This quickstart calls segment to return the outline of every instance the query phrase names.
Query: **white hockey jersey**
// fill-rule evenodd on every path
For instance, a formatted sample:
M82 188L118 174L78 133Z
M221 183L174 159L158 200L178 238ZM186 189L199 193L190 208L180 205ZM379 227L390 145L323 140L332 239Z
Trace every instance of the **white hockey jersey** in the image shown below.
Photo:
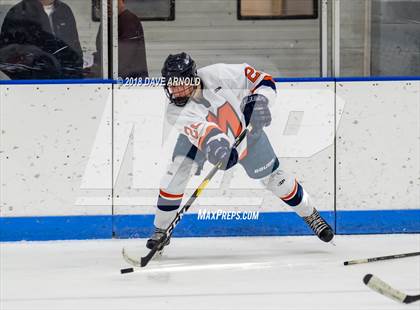
M241 108L242 99L250 94L257 93L265 95L269 100L270 104L274 103L276 94L275 85L270 75L256 70L247 64L215 64L199 69L197 73L201 80L203 86L201 98L192 98L183 108L172 104L167 105L166 117L168 122L176 128L178 132L187 136L190 142L201 150L203 150L205 146L206 137L214 130L218 129L227 135L232 146L235 139L245 128L245 120ZM246 155L246 142L244 141L238 150L241 159Z

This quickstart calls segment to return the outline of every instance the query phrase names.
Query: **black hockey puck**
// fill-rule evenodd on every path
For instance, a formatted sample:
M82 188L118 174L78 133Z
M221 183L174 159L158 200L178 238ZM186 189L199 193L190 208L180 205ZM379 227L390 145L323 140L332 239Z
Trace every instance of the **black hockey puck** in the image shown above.
M125 268L120 270L121 274L129 273L134 272L134 269L132 268Z

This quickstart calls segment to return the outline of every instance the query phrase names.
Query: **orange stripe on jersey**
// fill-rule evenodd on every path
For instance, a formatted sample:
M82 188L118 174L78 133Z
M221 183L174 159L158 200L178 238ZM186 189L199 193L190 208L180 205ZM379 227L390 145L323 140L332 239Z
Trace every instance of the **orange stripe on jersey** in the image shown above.
M207 118L208 121L217 124L221 131L228 134L228 129L229 127L235 137L238 137L242 131L242 124L240 118L237 114L234 109L229 102L225 102L222 106L219 107L217 111L217 115L215 115L211 112L208 113Z
M294 187L292 191L287 195L279 198L283 199L281 200L287 200L285 201L289 200L295 196L297 192L298 186L297 186L298 184L296 180L295 179Z
M166 199L175 200L182 199L183 195L184 194L174 194L168 193L164 191L161 188L159 193L160 195L161 196Z
M270 82L275 83L275 81L274 81L272 76L268 75L267 75L265 76L264 76L263 80L268 81L272 81ZM262 87L262 85L261 81L256 87L251 90L252 95L261 85Z
M269 80L273 82L274 82L273 77L269 75L266 75L264 78L264 80Z
M218 129L220 130L218 126L214 125L211 125L207 127L205 132L204 135L202 135L199 139L198 143L198 147L201 151L202 149L202 145L205 140L205 139L208 135L213 129Z

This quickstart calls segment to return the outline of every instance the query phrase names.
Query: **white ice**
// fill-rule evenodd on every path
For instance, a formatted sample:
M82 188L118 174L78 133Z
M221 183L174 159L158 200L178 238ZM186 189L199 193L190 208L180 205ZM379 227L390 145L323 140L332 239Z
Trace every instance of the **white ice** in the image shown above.
M181 309L207 310L214 309L288 309L357 310L420 309L420 302L409 305L399 304L367 288L362 282L363 275L372 273L405 293L420 294L420 257L415 257L351 266L342 266L345 260L400 253L420 251L420 235L400 235L352 236L336 236L336 246L322 243L315 237L189 238L174 238L160 261L152 261L149 266L130 274L120 274L120 268L128 267L120 255L123 245L132 254L145 254L144 239L0 243L1 296L0 310L14 309Z

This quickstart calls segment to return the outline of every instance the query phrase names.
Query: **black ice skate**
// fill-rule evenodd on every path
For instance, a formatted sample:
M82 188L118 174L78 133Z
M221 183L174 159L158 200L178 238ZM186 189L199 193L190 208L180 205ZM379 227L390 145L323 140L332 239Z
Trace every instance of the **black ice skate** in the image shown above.
M303 217L305 221L319 238L323 241L325 242L329 242L333 239L334 235L334 233L332 229L328 224L320 215L316 209L314 209L314 211L311 216Z
M147 240L146 247L150 249L153 249L156 244L165 234L165 229L155 228L155 230L153 234L150 239ZM170 239L169 239L157 250L160 252L162 251L165 246L169 245L170 241Z

